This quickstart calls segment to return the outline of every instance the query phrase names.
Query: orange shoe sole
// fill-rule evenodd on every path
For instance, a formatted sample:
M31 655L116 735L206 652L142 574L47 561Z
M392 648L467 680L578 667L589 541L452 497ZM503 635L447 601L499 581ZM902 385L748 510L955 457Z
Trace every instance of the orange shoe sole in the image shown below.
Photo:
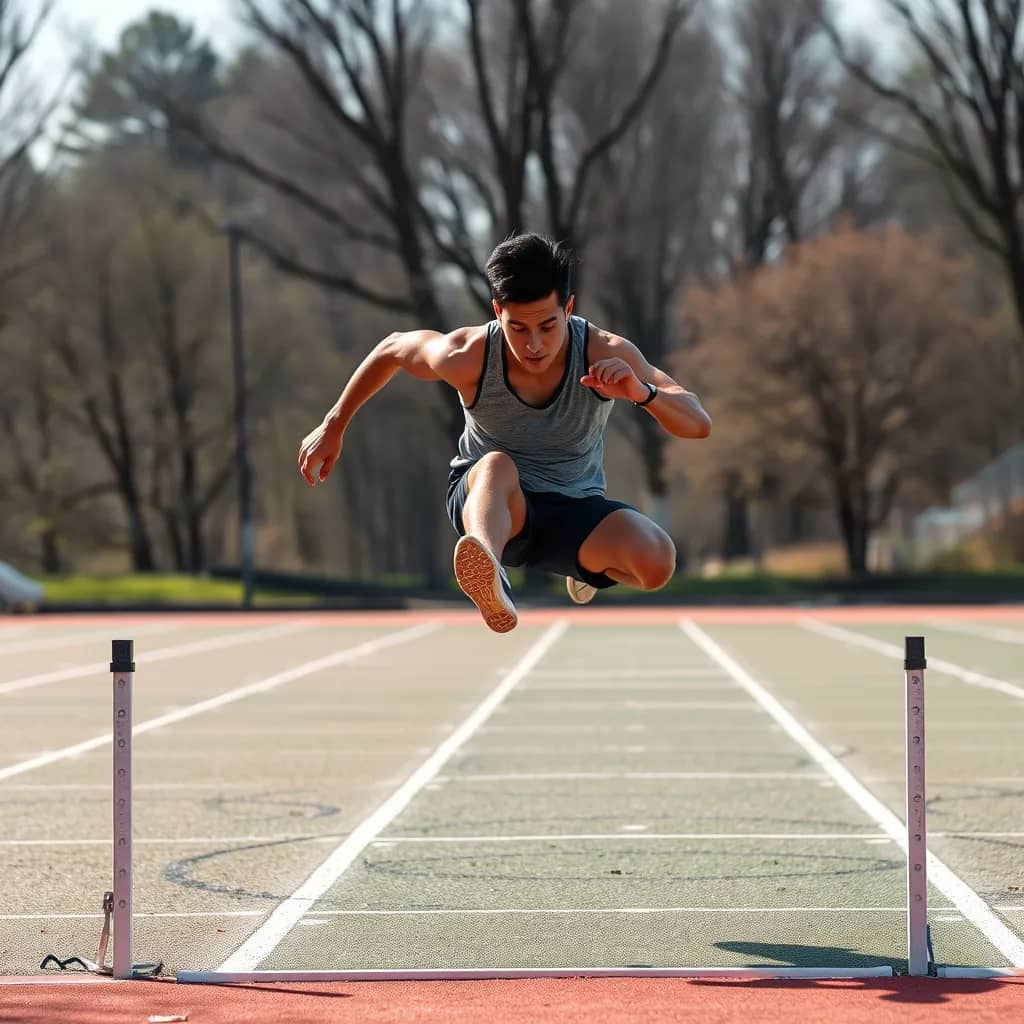
M454 554L454 568L456 579L461 589L479 609L488 627L495 632L506 633L517 626L517 616L499 596L502 586L497 564L489 553L476 538L468 536L460 539L456 546Z

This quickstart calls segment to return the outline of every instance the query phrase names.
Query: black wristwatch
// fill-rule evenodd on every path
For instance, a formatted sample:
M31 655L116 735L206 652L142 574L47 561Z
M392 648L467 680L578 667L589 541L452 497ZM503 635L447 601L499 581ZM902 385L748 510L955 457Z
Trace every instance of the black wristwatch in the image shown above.
M658 388L651 382L643 381L644 386L648 388L649 394L645 399L639 402L634 402L634 405L639 408L647 405L657 397L658 393Z

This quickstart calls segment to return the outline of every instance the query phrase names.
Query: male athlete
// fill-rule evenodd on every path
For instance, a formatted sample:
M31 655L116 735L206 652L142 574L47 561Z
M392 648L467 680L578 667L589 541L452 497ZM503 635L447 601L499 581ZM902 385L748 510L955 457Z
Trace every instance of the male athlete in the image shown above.
M578 604L588 603L599 590L620 583L646 590L660 589L674 573L676 553L672 540L660 527L627 504L605 498L603 437L614 399L633 402L675 437L706 438L712 423L697 397L647 361L634 345L575 316L571 280L574 259L569 249L536 234L520 234L499 244L485 265L496 319L487 324L459 328L447 334L424 330L394 333L378 344L356 370L323 422L303 440L297 461L308 484L324 481L341 454L344 432L356 411L400 369L422 380L446 382L459 393L466 421L450 473L446 507L459 538L454 553L455 578L494 632L514 629L518 617L504 566L534 566L566 576L569 595Z

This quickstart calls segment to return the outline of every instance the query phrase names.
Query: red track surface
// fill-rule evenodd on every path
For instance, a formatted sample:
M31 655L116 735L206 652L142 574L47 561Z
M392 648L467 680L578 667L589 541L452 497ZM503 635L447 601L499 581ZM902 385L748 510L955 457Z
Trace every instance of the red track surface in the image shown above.
M774 623L791 623L802 617L811 616L832 622L888 622L924 617L933 619L952 618L973 621L1020 619L1024 624L1024 605L923 606L907 605L884 606L738 607L676 606L591 606L580 608L562 606L521 610L520 621L525 624L547 624L560 618L582 623L610 621L643 625L673 622L683 615L699 623L769 624ZM294 618L323 625L340 624L393 624L397 621L415 623L428 620L455 623L480 622L479 614L473 609L447 606L406 611L186 612L57 614L40 616L19 622L35 629L117 623L126 626L136 623L166 621L170 614L179 623L213 625L279 622Z
M401 1024L551 1021L560 1024L635 1024L639 1021L699 1021L703 1024L751 1024L763 1021L854 1024L914 1024L969 1020L973 1024L1011 1024L1024 1018L1024 978L986 981L895 978L860 981L804 982L760 982L616 979L343 984L216 987L181 986L171 982L113 983L0 987L0 1021L21 1024L142 1024L152 1015L188 1014L189 1024L237 1024L242 1021L318 1024L378 1022Z

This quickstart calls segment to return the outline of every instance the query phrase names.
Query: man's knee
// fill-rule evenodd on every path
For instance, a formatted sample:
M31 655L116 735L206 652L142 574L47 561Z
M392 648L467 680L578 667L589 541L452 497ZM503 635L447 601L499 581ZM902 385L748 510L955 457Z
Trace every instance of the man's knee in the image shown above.
M641 588L645 590L657 590L665 586L673 576L676 565L676 548L669 535L656 526L642 544L638 546L634 571Z
M470 488L485 481L491 487L495 486L509 490L519 487L519 476L517 467L513 459L504 452L490 452L481 457L474 465L470 471L468 482Z

